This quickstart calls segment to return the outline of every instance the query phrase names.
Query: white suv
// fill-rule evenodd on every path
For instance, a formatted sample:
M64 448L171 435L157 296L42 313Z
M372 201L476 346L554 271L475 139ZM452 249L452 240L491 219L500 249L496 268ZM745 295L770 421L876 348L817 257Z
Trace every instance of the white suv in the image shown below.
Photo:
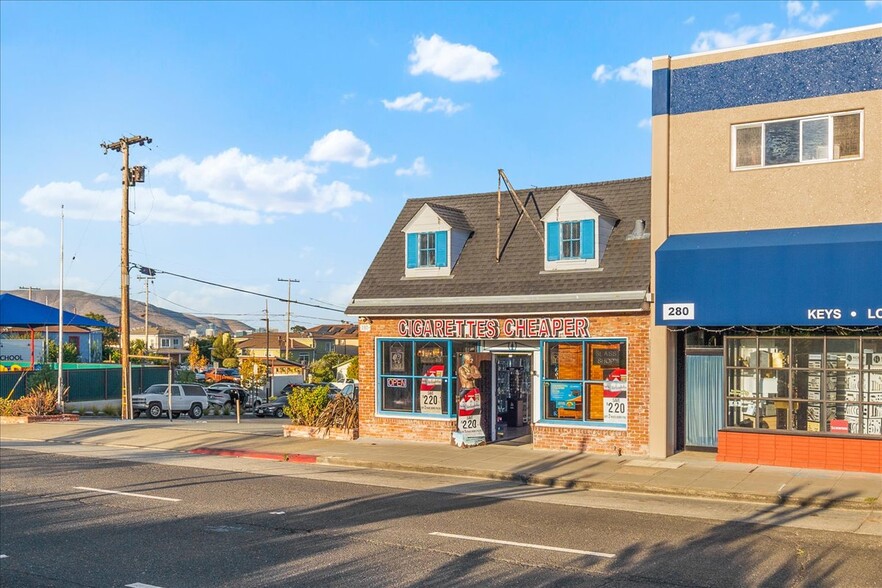
M191 418L196 419L200 418L208 406L208 399L204 387L193 384L171 384L171 414L173 418L177 418L184 412L188 413ZM142 412L146 412L152 418L156 419L168 413L169 384L155 384L150 386L140 394L132 395L133 418L138 418Z

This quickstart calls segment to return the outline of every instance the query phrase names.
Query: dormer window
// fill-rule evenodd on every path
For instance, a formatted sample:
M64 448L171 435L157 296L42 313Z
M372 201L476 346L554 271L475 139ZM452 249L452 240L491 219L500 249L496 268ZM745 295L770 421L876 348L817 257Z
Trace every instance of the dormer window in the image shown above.
M545 225L545 271L598 269L608 238L617 221L615 214L601 199L568 191L542 218Z
M407 233L407 269L434 267L447 267L447 231L437 231L435 232Z
M451 276L451 270L455 265L472 231L463 213L456 209L432 203L425 203L401 231L405 234L405 278L426 278Z
M576 221L554 222L547 223L547 253L546 257L547 261L592 259L595 255L595 229L596 223L594 219Z

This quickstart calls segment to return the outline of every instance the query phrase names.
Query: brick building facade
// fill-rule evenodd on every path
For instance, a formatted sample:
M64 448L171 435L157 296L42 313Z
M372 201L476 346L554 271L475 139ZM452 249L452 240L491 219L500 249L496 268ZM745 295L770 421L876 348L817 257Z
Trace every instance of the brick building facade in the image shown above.
M526 194L478 194L408 201L346 311L359 316L359 435L365 437L471 445L513 440L532 443L534 448L632 455L649 453L649 315L647 297L649 274L649 179L639 179L536 189ZM477 370L475 379L465 379L462 370L471 362ZM514 205L503 207L502 195Z

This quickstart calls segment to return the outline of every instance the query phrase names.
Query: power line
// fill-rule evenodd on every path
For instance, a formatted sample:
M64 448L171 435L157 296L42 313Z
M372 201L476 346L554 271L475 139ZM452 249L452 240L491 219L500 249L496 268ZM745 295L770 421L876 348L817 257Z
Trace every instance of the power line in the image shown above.
M257 296L282 302L297 304L310 307L337 312L345 312L341 309L307 303L269 295L231 286L208 281L167 271L147 267L136 264L131 264L133 268L138 268L142 273L147 275L164 274L204 284L248 294Z

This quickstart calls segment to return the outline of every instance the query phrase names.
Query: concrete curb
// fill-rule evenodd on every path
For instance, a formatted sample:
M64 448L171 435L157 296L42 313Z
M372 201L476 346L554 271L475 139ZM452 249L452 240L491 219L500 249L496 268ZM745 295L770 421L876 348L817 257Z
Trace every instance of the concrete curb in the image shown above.
M247 450L203 448L197 448L187 451L194 454L263 459L287 462L342 466L393 471L421 473L511 482L544 487L580 490L596 490L624 492L660 496L702 498L794 506L876 511L882 511L882 505L862 500L782 496L773 496L743 492L720 491L680 487L675 490L667 487L630 483L593 481L561 478L524 473L430 465L412 464L348 458L344 457L260 452Z

